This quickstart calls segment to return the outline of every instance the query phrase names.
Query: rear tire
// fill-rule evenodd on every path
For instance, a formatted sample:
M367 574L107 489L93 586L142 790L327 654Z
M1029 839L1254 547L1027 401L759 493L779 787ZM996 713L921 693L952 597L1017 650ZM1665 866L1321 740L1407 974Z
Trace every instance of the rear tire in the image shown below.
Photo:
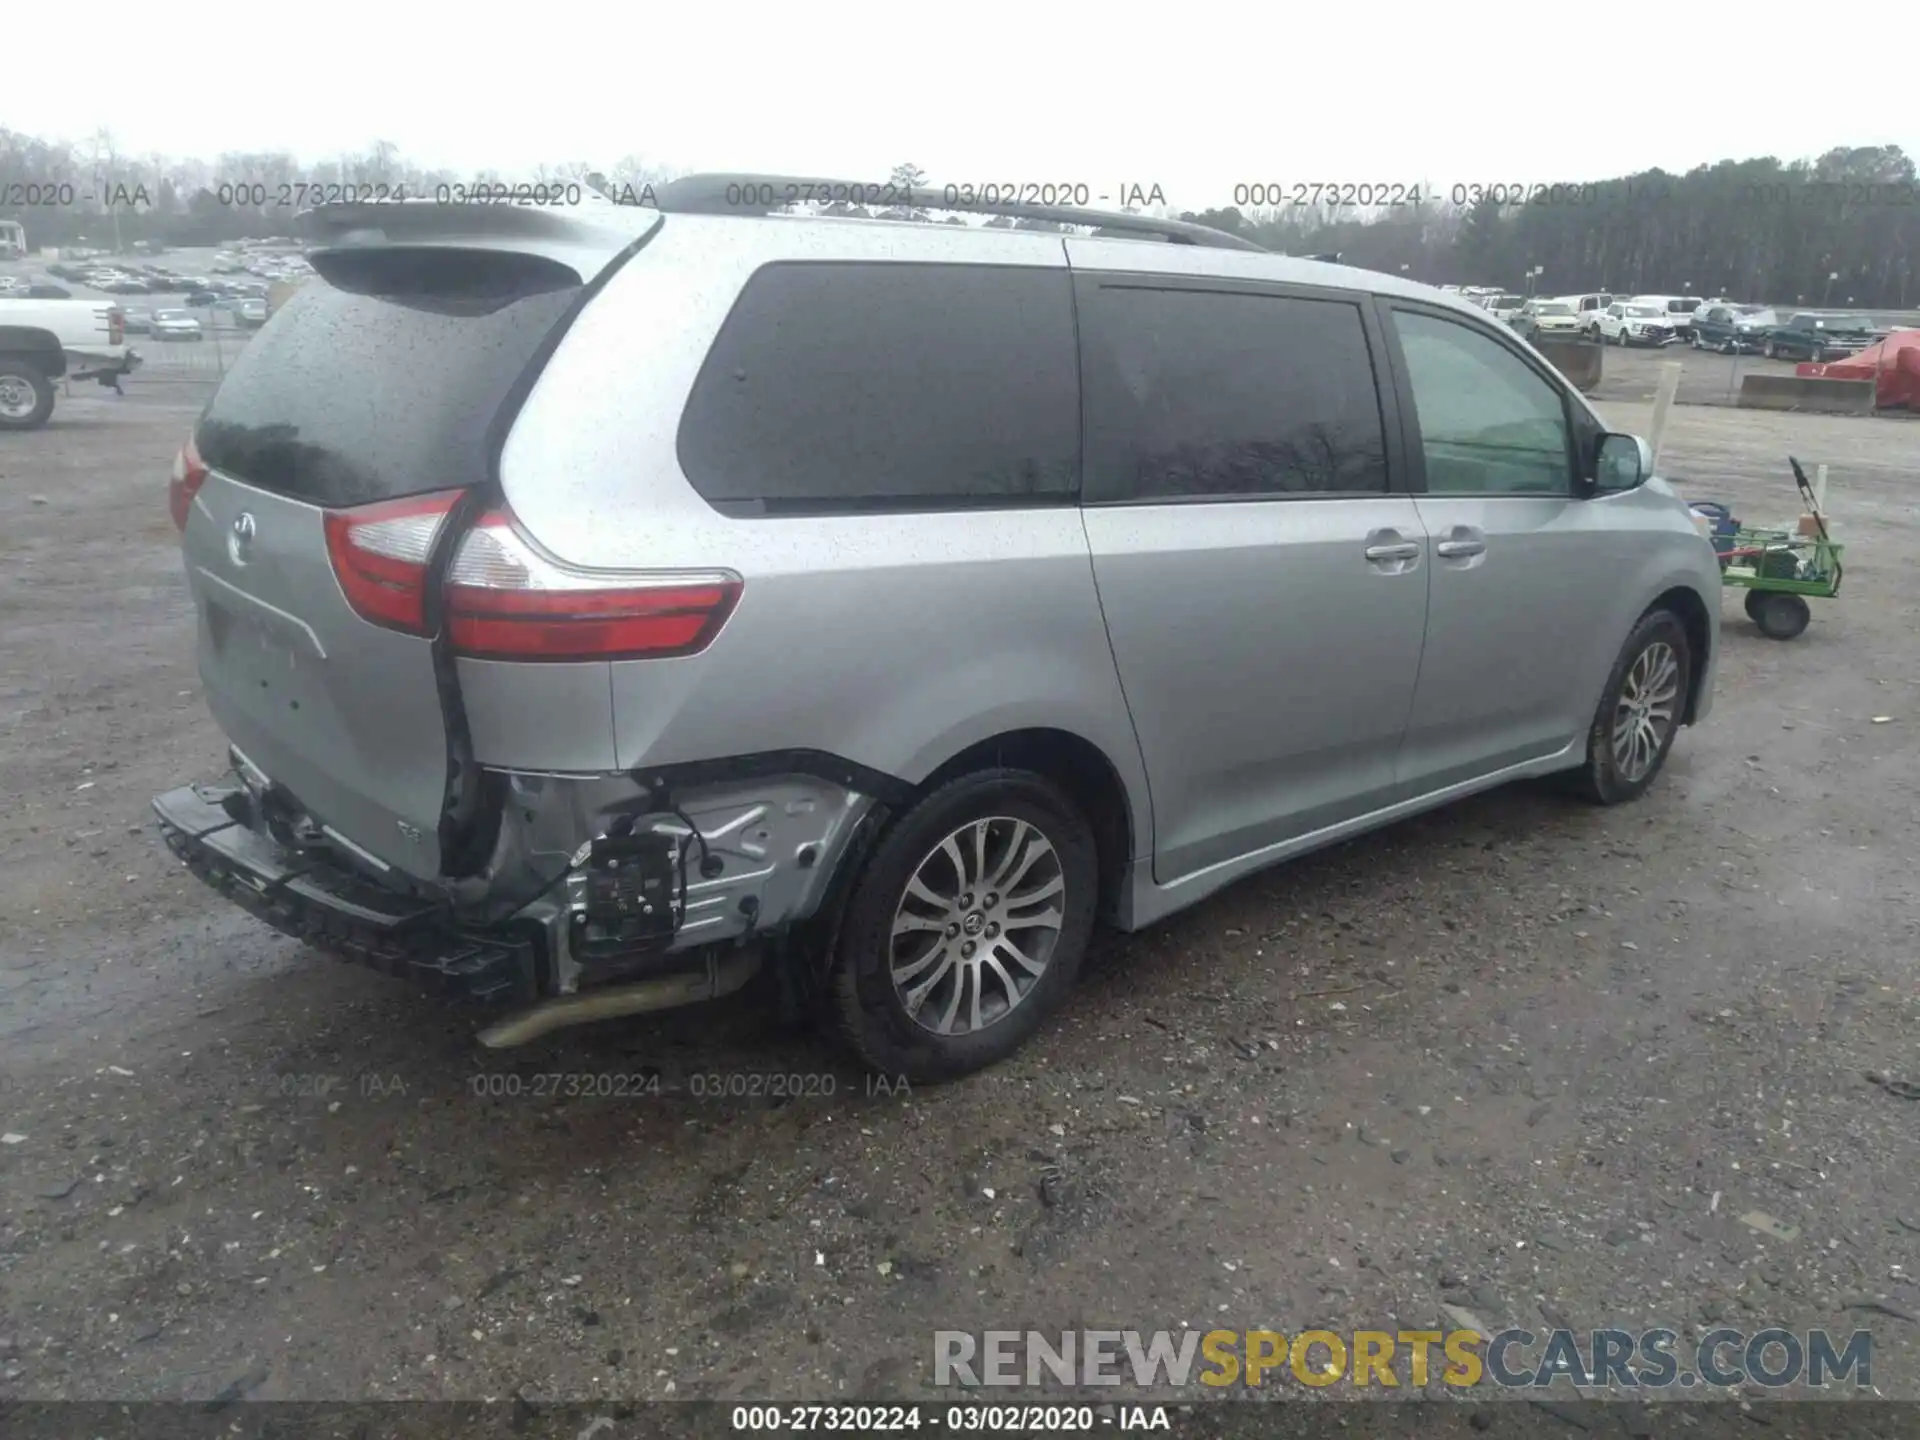
M1057 784L1031 771L997 768L959 777L918 801L881 836L854 884L831 958L828 1000L836 1030L863 1062L878 1074L922 1082L950 1080L996 1063L1020 1047L1071 992L1091 932L1100 877L1096 840L1086 818Z
M1804 631L1810 622L1810 607L1800 595L1781 592L1749 591L1747 611L1763 635L1771 639L1783 641L1794 639Z
M1659 608L1642 617L1629 636L1612 671L1588 733L1587 759L1581 768L1567 775L1572 792L1593 803L1612 806L1640 798L1660 772L1680 727L1694 669L1685 626L1673 612Z
M30 430L45 424L54 409L55 391L52 382L42 371L27 361L0 357L0 430Z

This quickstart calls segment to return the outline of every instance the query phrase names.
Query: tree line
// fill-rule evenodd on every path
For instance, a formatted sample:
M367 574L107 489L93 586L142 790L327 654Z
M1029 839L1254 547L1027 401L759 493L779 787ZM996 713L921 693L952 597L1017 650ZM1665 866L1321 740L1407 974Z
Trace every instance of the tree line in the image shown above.
M1405 200L1359 213L1318 204L1214 209L1184 215L1289 254L1340 253L1342 261L1431 283L1500 285L1517 293L1565 294L1598 291L1719 295L1784 304L1906 308L1920 307L1920 186L1914 162L1896 146L1837 148L1811 160L1786 162L1770 157L1702 165L1680 176L1656 169L1607 181L1544 186L1425 186L1417 204Z
M1786 304L1920 307L1920 181L1913 161L1897 146L1837 148L1811 160L1728 159L1675 175L1656 169L1603 181L1521 186L1462 184L1292 188L1306 193L1280 196L1279 187L1239 186L1248 198L1279 202L1186 211L1181 217L1232 231L1280 253L1340 255L1345 262L1433 283L1484 284L1548 294L1585 292L1721 294ZM33 246L209 245L287 233L315 187L388 188L431 198L440 186L508 183L499 173L462 174L420 167L387 143L310 165L278 152L229 152L210 161L124 154L105 130L76 145L0 129L0 218L22 220ZM631 154L611 164L557 163L511 180L556 188L590 184L618 198L672 178L669 169ZM901 164L893 180L924 184L919 168Z

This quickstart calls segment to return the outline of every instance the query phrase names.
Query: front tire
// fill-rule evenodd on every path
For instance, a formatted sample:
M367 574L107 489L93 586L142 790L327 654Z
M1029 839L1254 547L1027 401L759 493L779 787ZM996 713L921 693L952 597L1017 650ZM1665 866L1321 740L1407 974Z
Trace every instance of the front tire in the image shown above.
M45 424L54 409L55 391L52 382L42 371L27 361L0 358L0 430L30 430Z
M876 1073L925 1083L952 1079L994 1064L1020 1047L1071 992L1092 929L1099 881L1098 847L1086 817L1056 784L1033 771L999 768L963 776L936 789L899 817L875 846L853 888L832 956L829 993L835 1028L863 1062Z
M1612 671L1589 731L1586 764L1569 775L1576 793L1596 804L1615 805L1639 799L1662 769L1680 726L1692 676L1692 660L1686 629L1676 614L1664 609L1649 612L1634 627Z

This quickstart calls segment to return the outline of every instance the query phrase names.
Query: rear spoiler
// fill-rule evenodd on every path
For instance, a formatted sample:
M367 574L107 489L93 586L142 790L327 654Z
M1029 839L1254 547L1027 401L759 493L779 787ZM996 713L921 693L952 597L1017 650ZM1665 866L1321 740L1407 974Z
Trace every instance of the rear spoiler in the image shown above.
M364 249L411 248L466 248L515 251L534 254L566 266L588 281L616 256L650 235L663 221L662 213L649 207L617 205L595 197L580 204L563 206L522 203L440 203L429 200L370 202L318 206L295 217L295 233L311 242L310 259Z

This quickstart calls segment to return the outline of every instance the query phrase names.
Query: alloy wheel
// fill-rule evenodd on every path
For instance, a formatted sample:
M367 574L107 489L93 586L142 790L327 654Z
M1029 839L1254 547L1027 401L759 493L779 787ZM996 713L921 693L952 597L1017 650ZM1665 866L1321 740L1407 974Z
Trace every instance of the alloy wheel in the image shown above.
M38 402L34 389L26 379L16 375L0 375L0 416L14 420L23 420L32 414Z
M1066 880L1059 856L1049 839L1032 823L1005 815L971 821L948 834L925 856L906 885L891 927L889 970L897 998L916 1025L940 1035L974 1034L1004 1019L1031 994L1046 972L1066 914Z
M1658 640L1641 651L1626 674L1617 699L1611 729L1611 747L1621 778L1630 784L1637 782L1651 770L1673 725L1681 671L1672 646Z

